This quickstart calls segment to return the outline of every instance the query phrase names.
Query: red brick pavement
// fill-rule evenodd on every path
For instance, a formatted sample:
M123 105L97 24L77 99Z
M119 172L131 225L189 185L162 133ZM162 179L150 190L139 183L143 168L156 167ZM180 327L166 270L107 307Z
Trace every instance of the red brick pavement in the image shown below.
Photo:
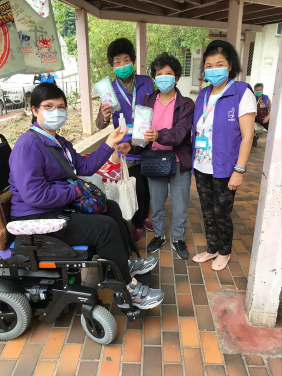
M209 263L198 266L191 260L193 255L206 249L202 215L194 180L191 189L191 197L187 227L187 242L191 258L187 261L179 260L168 244L159 251L160 262L152 274L153 287L162 287L165 292L165 299L162 305L148 312L143 322L128 323L111 300L111 291L103 290L100 294L105 303L109 303L118 324L118 334L113 344L106 346L100 346L87 338L81 327L79 309L73 306L69 313L62 316L52 325L39 322L35 316L28 331L19 338L8 342L0 342L0 376L22 376L97 376L213 376L282 376L282 362L280 357L270 357L262 352L258 354L238 353L225 354L217 335L217 331L208 299L209 293L224 290L244 292L246 288L255 222L266 136L262 135L258 143L258 147L252 150L247 172L241 189L237 192L232 216L234 221L234 236L232 257L227 269L218 273L212 271ZM154 236L148 232L139 244L143 256L146 256L146 244ZM169 199L167 205L167 225L171 217L171 204ZM168 226L166 236L170 236Z

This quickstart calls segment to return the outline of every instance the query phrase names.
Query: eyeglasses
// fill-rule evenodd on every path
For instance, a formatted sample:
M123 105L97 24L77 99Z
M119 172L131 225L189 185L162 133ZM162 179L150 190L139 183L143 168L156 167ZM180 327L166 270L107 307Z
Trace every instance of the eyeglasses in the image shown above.
M56 106L49 104L43 105L45 104L42 104L38 107L43 107L45 110L50 111L56 109L64 111L68 110L67 109L67 107L63 105Z

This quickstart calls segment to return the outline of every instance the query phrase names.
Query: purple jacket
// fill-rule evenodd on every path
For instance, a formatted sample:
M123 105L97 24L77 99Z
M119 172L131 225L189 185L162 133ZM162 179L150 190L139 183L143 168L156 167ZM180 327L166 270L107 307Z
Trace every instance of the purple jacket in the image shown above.
M214 112L213 134L212 137L213 146L212 150L213 168L213 176L216 178L223 178L230 177L237 162L239 154L240 145L242 140L238 117L239 105L242 98L247 88L253 89L246 83L244 82L235 81L233 85L227 89L227 90L217 102ZM203 106L205 93L208 93L207 99L208 101L212 90L212 85L211 85L201 90L195 104L195 108L193 124L193 137L192 141L193 145L193 153L192 160L194 161L196 150L194 147L195 143L196 128L197 124L203 113Z
M166 146L172 146L180 161L182 173L190 169L192 164L191 161L192 152L191 135L194 107L194 103L189 97L183 97L178 89L176 87L176 94L177 92L173 120L173 125L171 129L164 128L158 131L158 138L156 141L160 144ZM156 96L161 92L157 90L152 94L145 97L144 105L153 108L156 100ZM143 150L132 146L132 151L137 152Z
M67 182L68 175L64 169L44 145L55 146L59 154L64 158L62 149L47 137L38 133L39 137L32 132L28 131L19 137L12 151L9 162L10 166L10 176L9 180L11 193L13 194L11 216L23 216L54 211L62 209L68 204L75 200L77 196L75 186ZM90 154L88 158L85 158L76 152L71 143L66 140L61 136L57 136L58 141L67 147L72 156L74 166L76 167L77 175L89 176L95 173L109 158L114 151L104 142L100 145L99 149ZM33 124L38 127L37 123Z
M144 97L154 92L154 85L152 80L149 76L143 75L135 75L136 95L136 105L144 105ZM118 122L119 114L123 112L127 124L133 124L132 113L132 108L127 102L117 87L116 81L115 79L112 83L116 94L121 106L121 109L118 113L116 110L113 114L113 123L115 128L117 128L119 124ZM134 155L128 154L127 157L128 160L140 160L140 155ZM122 88L130 101L132 103L133 96L128 92L126 88L122 87ZM132 135L126 135L121 142L127 142L132 139Z

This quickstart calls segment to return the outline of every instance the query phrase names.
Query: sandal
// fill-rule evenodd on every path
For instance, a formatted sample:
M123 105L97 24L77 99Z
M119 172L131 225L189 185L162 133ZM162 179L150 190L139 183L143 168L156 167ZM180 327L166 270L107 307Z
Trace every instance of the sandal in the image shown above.
M219 263L216 258L212 263L212 266L211 266L214 271L220 271L226 268L227 265L230 259L230 255L228 255L228 258L224 261L220 263Z
M218 252L214 253L216 254L211 254L207 252L203 252L201 253L196 255L191 259L195 262L199 263L203 263L207 261L217 257L218 256Z

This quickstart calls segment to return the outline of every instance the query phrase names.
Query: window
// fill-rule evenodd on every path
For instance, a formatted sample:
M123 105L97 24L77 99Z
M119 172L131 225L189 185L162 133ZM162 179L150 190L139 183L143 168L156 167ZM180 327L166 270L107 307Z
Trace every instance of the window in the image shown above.
M176 58L180 61L182 68L182 76L184 77L188 77L190 76L191 68L191 51L183 48L179 48L174 54Z
M251 74L253 58L254 51L254 47L255 43L254 42L250 42L249 54L248 59L247 72L247 76L250 76Z
M278 23L277 27L277 31L276 35L281 35L282 33L282 23Z

